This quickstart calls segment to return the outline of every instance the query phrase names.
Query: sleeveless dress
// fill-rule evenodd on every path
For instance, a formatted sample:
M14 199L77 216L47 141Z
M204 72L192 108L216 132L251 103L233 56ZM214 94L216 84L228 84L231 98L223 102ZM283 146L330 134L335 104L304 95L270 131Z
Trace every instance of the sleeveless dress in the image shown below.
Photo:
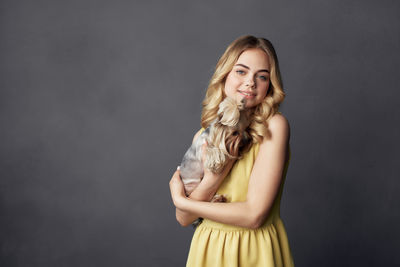
M251 229L220 223L206 219L197 227L193 236L187 261L187 267L220 267L224 266L229 267L277 267L279 266L286 267L294 265L284 225L280 217L280 202L290 157L290 148L289 150L289 158L286 162L280 187L268 217L262 226L257 229ZM259 144L253 144L249 151L243 155L243 158L237 161L221 185L217 192L219 194L226 194L228 202L242 202L246 200L249 178L257 155L259 150Z

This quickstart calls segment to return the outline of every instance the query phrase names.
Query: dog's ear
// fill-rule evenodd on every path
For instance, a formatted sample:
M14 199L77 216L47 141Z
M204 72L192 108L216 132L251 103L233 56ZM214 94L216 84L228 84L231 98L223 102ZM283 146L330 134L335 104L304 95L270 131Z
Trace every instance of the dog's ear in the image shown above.
M223 169L226 163L226 157L222 150L215 147L207 147L206 152L206 159L204 163L205 167L214 173L220 173Z
M238 123L240 116L240 112L238 106L235 101L231 98L227 97L220 103L219 107L218 114L221 118L220 119L220 123L227 126L234 126Z

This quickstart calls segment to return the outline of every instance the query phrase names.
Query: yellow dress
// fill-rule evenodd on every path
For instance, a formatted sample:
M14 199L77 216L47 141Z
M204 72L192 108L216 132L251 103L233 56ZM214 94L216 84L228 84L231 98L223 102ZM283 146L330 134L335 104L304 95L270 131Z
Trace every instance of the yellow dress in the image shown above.
M285 164L281 185L270 213L264 224L259 229L249 229L220 223L206 219L197 227L193 236L187 261L187 267L219 267L223 266L230 267L274 267L281 266L286 267L294 265L284 225L280 217L280 201L289 161L289 159ZM241 202L246 200L247 191L249 179L259 148L259 144L254 144L248 152L244 154L243 158L237 161L230 172L221 185L217 193L226 195L229 202Z

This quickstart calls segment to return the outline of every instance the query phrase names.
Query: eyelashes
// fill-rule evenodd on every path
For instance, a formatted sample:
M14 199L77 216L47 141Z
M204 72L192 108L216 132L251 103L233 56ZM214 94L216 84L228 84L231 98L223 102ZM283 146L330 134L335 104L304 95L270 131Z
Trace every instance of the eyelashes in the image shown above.
M267 81L268 79L268 77L264 75L260 75L256 77L260 79L263 81ZM243 70L238 70L234 71L239 75L242 76L246 74L247 73Z
M267 77L265 76L261 76L263 75L259 76L261 80L262 79L263 81L267 81Z

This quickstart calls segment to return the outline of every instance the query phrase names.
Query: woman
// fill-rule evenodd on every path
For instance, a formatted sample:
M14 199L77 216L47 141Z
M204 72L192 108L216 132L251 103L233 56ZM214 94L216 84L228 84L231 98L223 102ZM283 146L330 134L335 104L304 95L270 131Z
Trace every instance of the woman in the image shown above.
M268 40L251 36L243 36L231 43L218 62L204 99L201 122L204 130L216 118L219 103L227 96L239 100L246 97L246 107L254 109L249 131L253 142L250 149L237 162L230 162L223 172L216 174L206 170L202 181L189 197L185 197L183 184L179 176L179 169L175 172L170 182L171 195L176 209L176 216L179 223L185 227L199 217L205 218L196 229L192 241L186 266L294 266L284 225L280 218L280 201L290 155L289 144L290 129L286 118L277 110L284 97L277 58L274 48ZM227 195L228 203L209 203L215 193Z

